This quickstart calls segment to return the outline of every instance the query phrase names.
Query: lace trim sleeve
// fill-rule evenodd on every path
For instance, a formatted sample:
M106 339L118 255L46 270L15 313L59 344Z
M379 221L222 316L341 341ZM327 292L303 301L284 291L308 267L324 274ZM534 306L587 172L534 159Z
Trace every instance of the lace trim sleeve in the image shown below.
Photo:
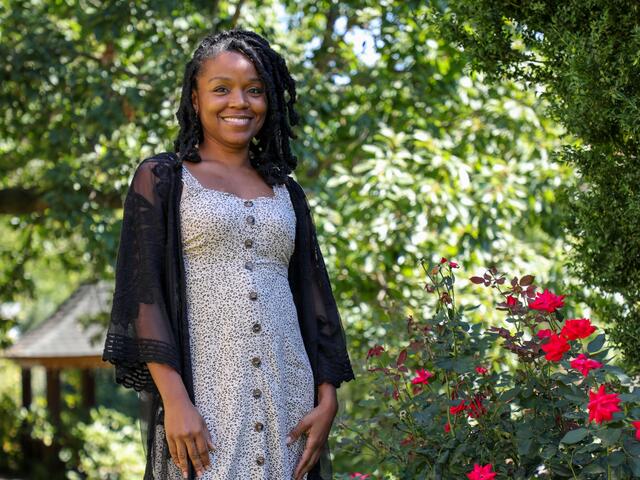
M346 337L335 299L326 267L316 234L315 223L304 190L303 195L307 219L307 225L311 248L312 280L311 284L315 315L317 319L318 366L315 381L316 385L327 382L339 388L342 382L354 380L355 376L348 353Z
M122 227L116 265L114 293L109 324L102 359L115 365L115 381L126 387L141 391L157 392L146 362L156 362L166 364L181 372L178 351L168 316L164 288L164 278L166 227L166 202L163 176L158 174L158 169L168 167L153 159L145 159L137 168L125 198Z

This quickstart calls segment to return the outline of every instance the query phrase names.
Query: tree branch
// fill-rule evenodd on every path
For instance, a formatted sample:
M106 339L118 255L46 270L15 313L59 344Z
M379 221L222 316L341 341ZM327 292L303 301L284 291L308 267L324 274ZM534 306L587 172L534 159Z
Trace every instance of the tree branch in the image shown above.
M0 214L12 215L26 214L36 212L42 213L48 208L55 208L55 205L51 205L43 199L47 192L33 188L23 188L17 187L0 190ZM123 204L123 200L120 194L114 192L105 194L89 189L81 189L75 194L80 195L85 195L88 200L94 201L105 207L112 208L121 208Z
M231 20L231 26L233 29L236 25L240 17L240 13L243 5L245 2L245 0L238 0L234 14Z
M335 27L335 23L339 14L339 7L337 3L332 3L329 10L326 15L326 27L321 44L314 56L314 64L316 65L316 69L321 72L326 72L329 61L332 57L328 52L329 47L335 44L333 38Z

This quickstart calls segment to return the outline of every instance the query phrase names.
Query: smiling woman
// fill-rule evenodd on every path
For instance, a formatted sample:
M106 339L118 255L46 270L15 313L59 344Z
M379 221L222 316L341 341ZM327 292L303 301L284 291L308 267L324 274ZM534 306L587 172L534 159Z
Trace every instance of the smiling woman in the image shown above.
M181 102L177 115L181 130L173 146L181 159L192 163L196 174L201 170L199 178L209 178L220 187L223 182L241 196L247 197L264 190L260 185L282 183L297 166L297 158L292 154L289 141L296 138L292 128L300 120L294 108L296 100L295 84L282 57L272 49L266 40L253 32L244 31L243 35L224 33L218 36L205 38L186 67Z
M143 160L136 171L125 201L111 320L103 358L116 364L116 381L142 392L142 424L148 460L144 479L174 480L196 476L209 480L262 479L327 480L333 477L327 439L338 408L336 390L342 382L355 379L346 348L346 339L319 246L309 206L302 188L289 175L298 163L289 146L298 117L293 107L297 90L283 59L257 34L239 29L205 37L186 66L178 115L180 130L172 151Z
M258 134L264 123L268 108L266 94L262 83L251 61L242 54L234 51L226 51L217 55L214 59L210 58L203 63L197 81L197 88L192 93L193 106L201 121L207 149L214 152L201 151L201 156L212 157L216 149L221 152L237 151L238 147L243 147L238 152L238 161L243 161L245 152L241 151L248 146L251 139Z

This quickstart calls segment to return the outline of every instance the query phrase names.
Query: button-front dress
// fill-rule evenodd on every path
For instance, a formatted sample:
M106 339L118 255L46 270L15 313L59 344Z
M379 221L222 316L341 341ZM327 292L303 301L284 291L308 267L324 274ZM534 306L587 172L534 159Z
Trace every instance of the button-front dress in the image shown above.
M183 190L180 207L180 217L185 268L186 296L193 374L195 405L205 420L216 448L210 455L211 468L201 477L208 480L231 480L244 479L291 480L305 446L306 438L303 434L291 446L286 444L287 433L314 407L314 378L301 334L296 310L288 280L288 265L294 249L296 218L286 185L274 185L273 195L244 199L234 194L204 187L186 167L182 165ZM169 458L171 478L182 479L180 469ZM161 426L156 439L165 438Z

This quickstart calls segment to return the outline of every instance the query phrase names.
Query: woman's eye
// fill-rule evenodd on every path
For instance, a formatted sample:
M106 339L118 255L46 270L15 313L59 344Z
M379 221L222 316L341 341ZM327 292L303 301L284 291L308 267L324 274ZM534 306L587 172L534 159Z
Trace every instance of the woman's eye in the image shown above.
M257 87L252 87L249 91L253 94L262 94L264 91L264 89ZM211 91L216 92L221 92L227 90L227 88L223 86L220 86L215 88Z

